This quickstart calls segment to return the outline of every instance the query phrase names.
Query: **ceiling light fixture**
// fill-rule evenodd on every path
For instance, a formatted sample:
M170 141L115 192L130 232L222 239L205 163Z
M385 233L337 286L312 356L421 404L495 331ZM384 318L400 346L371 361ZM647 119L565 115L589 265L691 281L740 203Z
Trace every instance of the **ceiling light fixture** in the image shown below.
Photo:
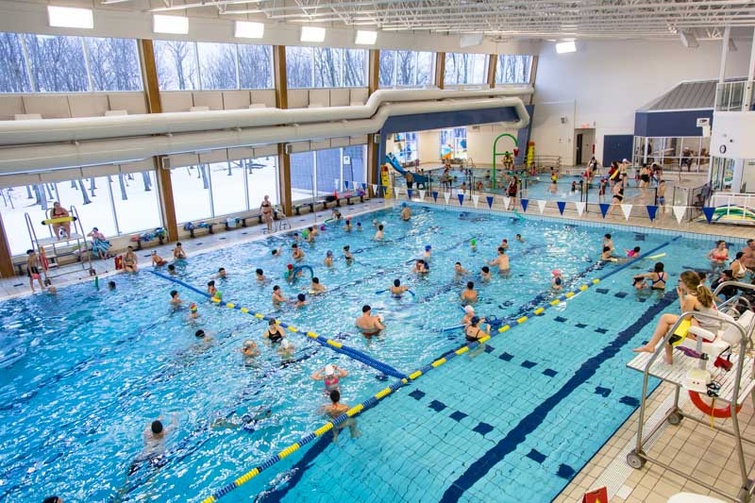
M155 14L153 16L153 30L155 33L176 34L188 34L189 30L189 20L187 17L177 16L171 16Z
M377 31L357 30L355 38L355 44L360 45L373 45L376 43L378 34Z
M559 54L572 53L577 51L575 41L571 40L572 41L563 41L555 44L555 48L557 53Z
M263 23L242 21L235 21L235 37L237 38L260 39L264 37L265 26Z
M49 23L51 27L77 28L82 29L93 29L93 13L92 9L82 8L77 8L53 6L48 6L48 13Z
M308 42L319 43L324 41L326 34L326 28L305 26L301 28L300 42Z

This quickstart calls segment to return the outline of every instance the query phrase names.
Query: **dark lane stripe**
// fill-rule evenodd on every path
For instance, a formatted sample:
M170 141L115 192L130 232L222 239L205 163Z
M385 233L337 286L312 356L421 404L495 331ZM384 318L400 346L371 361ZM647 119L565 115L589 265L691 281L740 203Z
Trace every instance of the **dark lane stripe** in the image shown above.
M642 328L664 309L673 303L676 298L676 292L669 292L656 304L652 306L640 316L638 320L617 335L615 339L598 353L584 362L571 378L558 390L552 395L546 399L509 431L505 437L471 464L468 469L447 488L440 501L443 503L458 502L465 492L486 476L489 471L509 454L515 451L518 445L525 441L526 437L540 426L550 411L558 405L580 386L594 376L602 362L615 356L631 339Z

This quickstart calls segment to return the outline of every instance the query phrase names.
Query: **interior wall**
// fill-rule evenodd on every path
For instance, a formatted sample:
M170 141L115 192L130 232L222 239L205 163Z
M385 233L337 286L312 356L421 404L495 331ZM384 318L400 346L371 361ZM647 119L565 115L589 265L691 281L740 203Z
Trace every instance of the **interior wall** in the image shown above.
M440 130L421 131L418 136L418 144L419 158L421 163L438 164L440 163Z
M561 155L564 165L572 165L574 157L573 138L575 128L583 125L596 128L596 158L603 158L603 135L634 133L634 111L667 92L682 80L718 79L722 41L701 41L697 49L687 49L678 41L577 41L577 53L556 54L554 44L543 43L538 63L532 138L536 143L536 154ZM738 51L729 53L726 76L747 76L750 41L737 40ZM561 123L560 117L566 117L567 123Z
M467 128L467 138L468 156L473 160L476 165L483 165L492 164L493 143L498 136L505 133L511 134L516 138L518 131L513 129L508 129L504 126L497 124L489 124ZM514 146L514 142L508 139L501 139L498 144L498 151L513 151ZM526 146L519 145L520 150L526 150Z

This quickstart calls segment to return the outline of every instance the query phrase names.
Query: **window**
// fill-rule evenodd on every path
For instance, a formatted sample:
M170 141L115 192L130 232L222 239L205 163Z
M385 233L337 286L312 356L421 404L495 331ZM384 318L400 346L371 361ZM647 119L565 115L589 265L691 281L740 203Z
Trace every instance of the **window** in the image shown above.
M208 43L197 43L197 51L199 62L199 72L201 89L206 90L214 90L235 89L239 88L237 69L238 69L236 48L236 44Z
M416 132L411 132L407 133L396 133L393 138L394 144L393 151L401 163L407 163L418 159L418 142L417 140L418 136Z
M252 159L246 159L239 161L235 161L238 165L242 166L245 171L248 194L249 210L258 210L265 195L269 195L272 204L278 204L280 201L278 190L278 159L275 155L267 157L260 157Z
M444 81L445 85L450 86L468 84L485 84L487 80L487 68L488 56L484 54L450 53L446 53L445 68L445 77Z
M364 183L366 173L365 169L366 145L343 147L312 152L296 153L291 156L292 199L295 202L333 194L337 191L342 192L347 187L344 182L348 182L349 190L353 189L353 182Z
M146 171L142 172L121 174L108 177L113 201L115 220L118 234L131 233L154 229L161 226L161 214L159 205L155 171ZM106 231L100 228L101 231L108 235Z
M212 189L213 215L219 216L246 211L248 207L247 204L244 169L236 163L226 162L209 164L208 168L210 175Z
M171 180L173 189L175 210L177 221L182 223L212 217L210 181L210 174L207 163L198 165L171 169Z
M367 59L367 51L362 49L316 48L302 47L286 47L286 62L289 88L366 87Z
M32 35L26 34L22 39L26 47L30 69L33 92L80 92L90 90L88 74L82 41L79 37Z
M239 44L238 49L239 82L242 89L260 89L273 88L272 67L272 46L268 45L261 45Z
M531 66L532 62L532 57L528 55L498 55L495 84L529 83L530 79Z
M5 93L13 93L30 92L31 88L28 71L24 58L21 35L10 33L0 33L0 66L3 70L0 73L0 92Z
M91 75L93 91L139 91L143 88L136 41L131 39L97 38L85 38L84 41L89 60L89 70Z
M445 129L440 131L440 156L442 160L461 159L467 159L467 150L466 127L459 127L461 128Z
M198 76L199 76L196 46L195 42L155 40L154 48L160 90L166 91L175 90L195 90L199 88Z
M392 51L380 51L379 83L381 87L418 87L432 84L434 69L434 55L430 52L421 52L404 50Z

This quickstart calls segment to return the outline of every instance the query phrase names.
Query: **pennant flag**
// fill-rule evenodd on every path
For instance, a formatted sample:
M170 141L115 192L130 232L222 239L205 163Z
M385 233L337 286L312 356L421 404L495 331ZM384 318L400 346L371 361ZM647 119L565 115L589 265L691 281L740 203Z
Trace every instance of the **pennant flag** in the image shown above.
M489 208L492 208L493 203L494 199L494 196L489 195L485 197L489 206Z
M578 215L581 216L586 208L586 202L582 201L583 202L575 202L575 205Z
M684 218L686 211L686 206L674 206L672 207L674 215L678 223L681 224L681 223Z
M542 215L546 206L547 201L545 200L536 200L540 214Z
M409 199L411 199L412 198L413 190L411 189L407 189L407 194Z
M658 206L651 205L647 205L646 207L647 209L648 215L651 221L651 223L655 219L658 208Z
M363 182L362 185L362 189L366 191L367 189L367 183Z
M702 210L708 223L710 224L714 215L716 208L714 207L703 207Z
M512 198L504 196L504 209L508 211L511 199Z
M524 212L526 212L529 201L528 199L521 199L521 205Z
M463 205L464 195L464 193L458 193L457 196L458 197L460 206Z
M450 199L450 193L448 192L444 192L444 195L445 203L448 204Z
M439 193L437 191L433 191L432 194L435 203L436 202L437 204L437 201Z
M378 188L377 184L372 184L373 194L376 195L378 194Z
M426 191L424 190L419 190L419 196L421 200L424 200L425 198Z
M349 183L351 183L347 180L344 180L344 188L347 189L349 188Z
M611 205L608 203L600 203L599 205L602 216L605 220L605 218L609 209Z
M566 205L566 202L562 201L557 201L557 206L561 215L563 215L564 210Z
M478 207L479 197L479 195L472 195L472 198L475 209L476 208Z
M632 204L621 204L622 211L624 215L626 220L628 220L630 216L631 210L633 206Z

